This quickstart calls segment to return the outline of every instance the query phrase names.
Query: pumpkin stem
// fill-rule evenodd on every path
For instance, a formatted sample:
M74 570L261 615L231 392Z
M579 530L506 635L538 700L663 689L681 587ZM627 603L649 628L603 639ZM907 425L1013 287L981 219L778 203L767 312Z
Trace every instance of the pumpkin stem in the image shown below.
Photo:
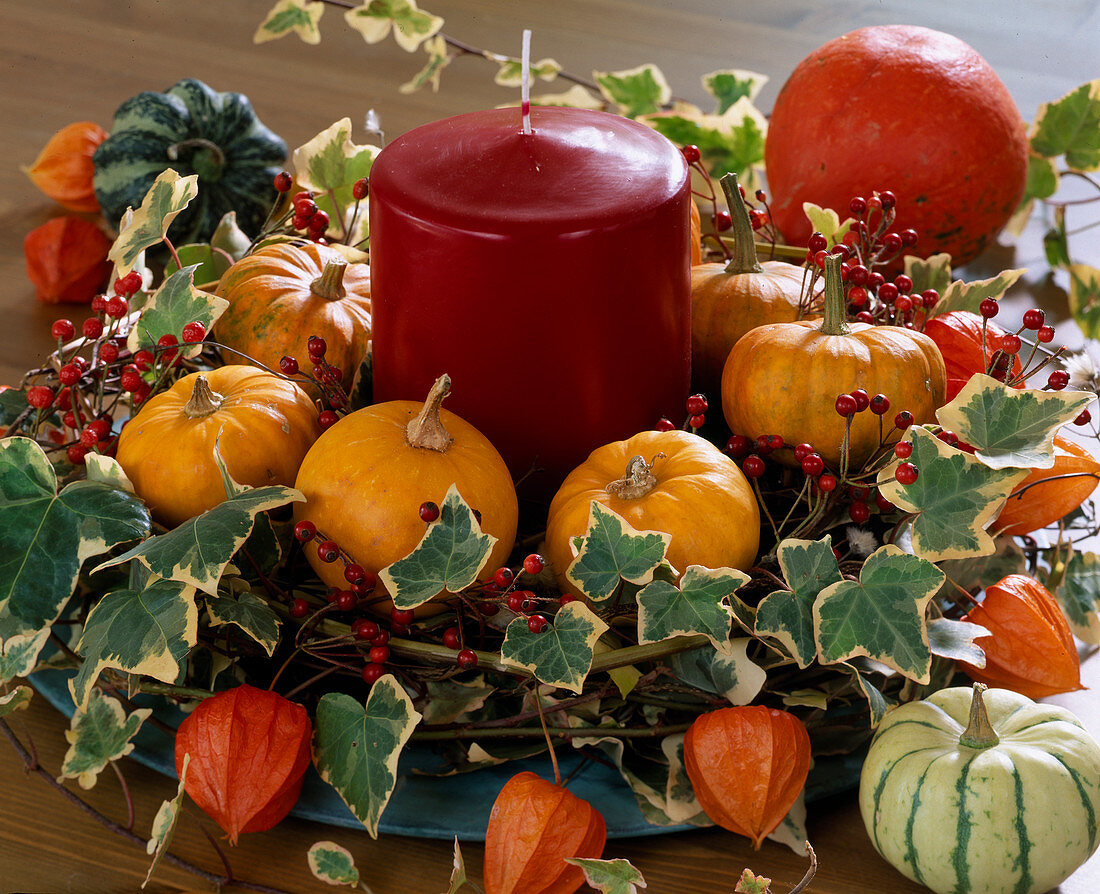
M321 275L311 282L310 289L313 294L326 300L334 301L344 298L347 294L342 280L348 263L341 260L329 260L325 265Z
M827 335L847 335L851 331L846 318L846 304L841 275L841 258L836 255L830 254L825 258L824 273L825 286L824 291L824 316L820 331Z
M209 140L202 138L192 138L173 144L167 148L166 155L171 162L179 159L181 151L194 150L190 162L191 166L199 176L200 180L208 182L216 182L221 179L226 159L223 151L218 145Z
M973 693L968 726L960 737L959 741L961 745L977 749L984 749L997 745L1000 740L989 720L982 693L988 688L984 683L973 683Z
M406 426L406 441L412 447L434 450L441 453L446 451L453 440L443 425L439 415L442 402L450 392L451 383L448 374L443 374L434 383L419 414Z
M724 269L725 273L733 275L752 273L762 273L763 269L758 260L752 227L745 204L740 192L736 173L730 172L721 178L720 183L725 194L733 225L731 231L733 246L732 257Z
M657 458L664 458L664 453L658 453L649 463L639 454L630 459L623 477L609 483L606 488L609 493L621 499L628 500L639 499L649 493L657 485L658 480L652 472L652 466Z
M198 375L195 381L191 395L183 408L184 414L189 418L201 418L210 415L219 409L224 401L223 395L214 392L203 375Z

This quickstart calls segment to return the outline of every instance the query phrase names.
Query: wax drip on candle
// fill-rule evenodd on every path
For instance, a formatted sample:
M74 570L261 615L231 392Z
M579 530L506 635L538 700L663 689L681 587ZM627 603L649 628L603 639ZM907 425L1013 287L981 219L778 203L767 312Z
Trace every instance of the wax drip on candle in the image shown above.
M522 36L521 77L521 95L522 129L523 133L528 135L532 133L530 118L530 41L532 33L530 29L524 29Z

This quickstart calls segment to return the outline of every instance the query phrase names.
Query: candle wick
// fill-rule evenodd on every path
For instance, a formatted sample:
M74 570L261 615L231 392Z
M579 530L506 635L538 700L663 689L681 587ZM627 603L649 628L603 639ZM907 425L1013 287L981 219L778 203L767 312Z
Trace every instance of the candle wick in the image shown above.
M530 29L524 29L522 36L521 77L521 96L522 130L524 134L530 135L532 131L530 119L530 41L532 33Z

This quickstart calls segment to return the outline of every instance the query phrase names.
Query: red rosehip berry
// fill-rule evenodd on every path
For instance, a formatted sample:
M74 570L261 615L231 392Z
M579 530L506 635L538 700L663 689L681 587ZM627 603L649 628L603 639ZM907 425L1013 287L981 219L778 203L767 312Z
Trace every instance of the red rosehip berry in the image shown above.
M100 441L107 439L111 433L111 418L108 416L101 416L90 423L88 427L94 431Z
M913 302L912 298L906 295L899 295L894 302L895 307L898 312L902 314L907 314L913 307Z
M984 298L979 305L979 311L982 317L989 319L995 317L999 311L999 304L994 298Z
M1036 335L1037 339L1040 343L1049 343L1054 339L1055 331L1053 327L1047 325L1043 325L1038 330Z
M822 474L824 467L824 462L822 457L816 453L811 453L802 459L801 466L803 473L809 476L816 477Z
M883 393L878 393L871 398L869 402L869 407L873 413L880 416L888 412L890 405L889 399Z
M442 640L444 645L448 648L457 649L461 646L460 631L458 627L451 627L444 632Z
M748 456L743 460L742 467L744 473L748 478L753 479L758 478L764 474L765 470L765 463L763 459L757 455L753 454Z
M814 448L808 443L800 443L794 447L794 457L796 461L800 462L814 452Z
M854 264L849 267L849 281L854 286L863 286L867 284L869 279L870 274L868 268L861 264Z
M361 596L371 592L375 588L377 581L376 575L368 571L364 571L363 576L351 583L351 587L352 591Z
M51 333L54 339L64 342L72 339L75 335L75 327L71 320L61 318L54 321L51 327Z
M853 416L857 411L857 400L849 394L840 394L835 401L835 410L840 416L845 417Z
M372 664L382 664L390 658L390 648L386 645L372 647L369 652L369 657Z
M938 291L934 289L927 289L921 292L921 304L926 309L931 309L935 307L938 302L940 297Z
M306 543L313 539L316 535L316 528L313 522L308 520L302 520L295 524L293 531L294 536L299 542Z
M1016 334L1008 333L1003 336L1001 340L1000 348L1005 354L1010 355L1016 354L1020 351L1022 344L1021 340Z
M689 425L692 429L697 429L703 426L705 422L705 416L702 414L691 416L688 421Z
M509 593L506 599L506 606L513 612L518 613L522 611L526 601L526 597L523 591L514 591Z
M870 403L870 399L866 391L862 388L851 391L850 396L856 401L856 412L862 412L868 408Z
M185 325L182 330L183 342L196 343L203 341L206 335L206 327L201 321L194 321Z
M118 358L120 354L120 348L117 342L113 340L108 340L101 344L99 351L99 359L103 362L109 364L115 362Z
M97 431L89 426L83 429L80 434L79 439L81 445L89 449L93 448L99 443L100 439Z
M178 351L175 346L179 344L176 336L170 333L162 335L158 338L157 343L158 347L165 349L160 353L160 357L168 364L178 359Z
M311 359L314 363L318 363L325 355L327 351L327 343L325 339L319 336L311 335L307 340L307 351Z
M339 558L340 554L338 545L333 540L324 540L318 546L318 556L322 562L329 563L335 562Z
M369 685L373 686L385 673L385 668L383 663L367 663L362 670L362 679Z
M900 441L894 445L894 453L898 458L905 459L912 455L913 445L911 441Z
M426 523L430 523L439 518L440 510L437 504L431 501L424 501L419 508L419 514L421 519Z
M503 591L509 587L514 579L514 573L509 567L503 566L494 571L493 581L499 589Z
M681 146L681 151L688 164L693 164L699 161L701 157L701 153L697 145L691 144Z
M141 275L137 270L132 270L115 282L114 287L115 293L126 298L131 297L139 291L143 284Z
M295 199L293 206L295 216L300 218L309 219L318 211L318 207L312 198L305 198Z
M360 201L368 197L368 180L365 178L361 178L352 185L352 196L356 201Z
M470 669L474 667L478 664L478 658L475 652L470 649L464 649L459 651L456 657L456 663L462 669Z
M288 171L280 171L274 178L274 188L280 193L287 193L293 187L293 180Z
M379 628L376 622L366 618L358 618L351 624L351 631L354 638L361 641L367 641L372 639L379 633Z
M1083 409L1079 415L1073 420L1073 424L1080 426L1087 425L1091 420L1091 415L1089 409Z
M850 199L849 209L851 213L858 216L863 214L867 209L867 201L862 197L857 196Z
M405 626L410 625L414 619L414 611L406 609L399 609L395 607L390 612L391 619L394 624Z
M686 400L686 410L689 415L697 415L705 413L709 408L707 398L702 394L693 394Z
M895 194L889 190L883 190L878 193L878 198L882 208L888 210L895 207L897 200Z
M572 602L576 601L576 597L569 593L564 593L560 595L558 602L562 607Z
M863 524L869 520L871 513L869 504L862 500L857 500L849 505L849 516L854 523L859 524Z
M1033 308L1028 310L1023 314L1022 321L1024 327L1030 330L1038 330L1045 324L1045 312L1037 308Z
M862 311L857 313L855 318L857 322L872 324L874 321L873 315L868 311Z
M140 350L133 355L133 365L137 371L146 372L152 369L155 364L155 357L151 351L145 350Z
M534 614L529 617L527 621L529 631L534 634L542 633L546 628L548 624L547 620L543 615Z
M389 631L380 628L378 632L370 641L371 645L376 647L381 646L385 646L390 640L390 635Z
M309 604L305 598L298 597L291 600L289 607L289 616L295 619L301 619L305 617L309 614Z
M322 234L328 229L330 222L330 217L324 210L317 210L309 219L308 229L312 233L317 233Z
M523 568L528 574L535 575L541 573L545 566L545 559L540 555L535 553L527 555L523 561Z
M116 295L108 299L105 310L106 315L114 319L118 319L124 317L129 311L129 305L125 298Z
M884 283L878 287L877 293L878 298L888 304L892 304L897 298L899 294L897 286L892 283Z
M1069 385L1069 374L1063 370L1053 370L1048 377L1048 387L1053 390L1063 390Z
M896 468L894 476L898 483L904 486L909 486L916 482L918 475L918 471L915 465L909 462L902 462Z
M910 247L916 244L919 238L917 231L914 229L909 228L901 231L900 235L903 245L907 247Z
M100 319L93 317L89 317L82 322L82 333L85 338L94 340L99 338L102 334L104 330L104 325Z
M715 231L722 232L729 230L733 224L732 216L727 210L722 210L715 213L713 218Z
M350 611L354 609L358 601L358 597L351 590L343 589L337 592L335 603L337 608L342 611Z
M820 252L824 251L828 247L828 242L825 236L819 232L814 232L810 237L808 241L808 249L816 256Z
M894 417L894 424L897 429L902 430L906 430L913 424L914 420L913 414L907 410L902 410Z
M852 286L847 293L847 301L854 307L862 307L866 305L868 298L868 294L865 288L861 286Z
M957 434L955 432L948 430L942 430L935 436L942 442L953 447L958 447L959 441Z
M58 373L58 379L62 385L69 386L76 384L82 376L82 372L79 366L70 363L62 366Z
M28 405L37 409L44 409L49 407L53 404L55 397L54 391L48 386L37 385L28 387L26 397Z
M676 426L674 422L670 419L668 417L662 416L655 425L655 431L665 432L675 430Z
M836 478L832 474L826 473L820 476L817 480L817 487L822 491L827 493L835 490L838 482Z
M728 440L726 446L726 450L735 459L740 459L747 455L751 447L752 442L745 435L734 434Z
M69 446L66 451L67 458L72 465L81 465L85 463L88 449L81 444L77 443Z

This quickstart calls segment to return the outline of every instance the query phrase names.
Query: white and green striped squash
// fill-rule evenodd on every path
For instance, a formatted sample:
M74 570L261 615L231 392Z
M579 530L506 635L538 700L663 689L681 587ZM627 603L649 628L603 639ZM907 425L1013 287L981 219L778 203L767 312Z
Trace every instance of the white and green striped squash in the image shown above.
M1098 815L1100 811L1100 746L1067 709L1035 702L1015 692L976 686L941 690L923 701L908 703L889 712L874 737L861 774L859 802L866 829L877 851L904 875L940 894L1040 894L1057 886L1085 862L1098 846Z

